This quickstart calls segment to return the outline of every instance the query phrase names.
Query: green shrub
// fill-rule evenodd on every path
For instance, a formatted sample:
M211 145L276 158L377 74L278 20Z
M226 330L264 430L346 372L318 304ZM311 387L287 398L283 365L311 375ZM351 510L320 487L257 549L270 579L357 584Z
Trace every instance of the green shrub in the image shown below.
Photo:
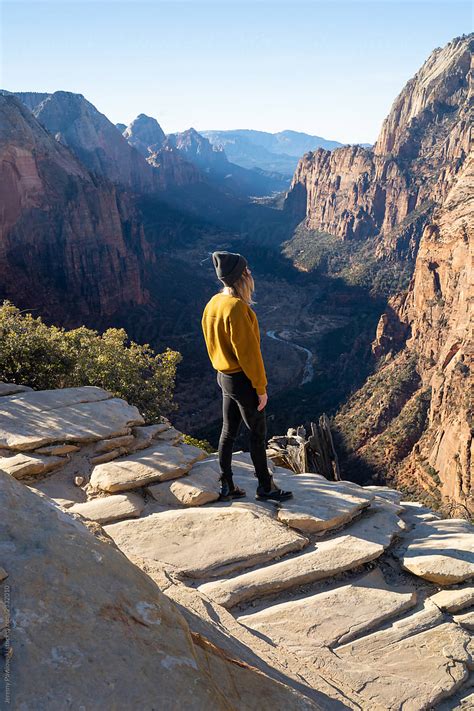
M0 380L28 385L36 389L50 389L90 385L102 387L137 407L147 422L153 422L176 408L172 400L177 366L181 359L180 353L168 349L157 355L148 344L141 345L129 340L124 329L110 328L102 334L83 326L72 330L47 325L29 313L23 313L9 301L4 301L0 308Z
M188 444L193 445L205 451L206 453L211 454L216 451L214 447L210 444L208 440L204 439L198 439L189 435L183 435L183 441Z

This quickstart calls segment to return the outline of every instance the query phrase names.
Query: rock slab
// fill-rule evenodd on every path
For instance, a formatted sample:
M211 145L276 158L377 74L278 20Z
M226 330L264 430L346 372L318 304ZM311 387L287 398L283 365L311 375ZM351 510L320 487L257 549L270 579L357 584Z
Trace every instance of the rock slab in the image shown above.
M393 510L393 505L388 502L376 502L364 516L352 524L346 533L333 534L330 539L316 543L316 549L282 561L223 580L206 583L200 586L199 590L224 607L229 609L240 603L327 578L344 571L349 570L379 557L389 545L394 537L400 530L400 519Z
M474 586L455 589L442 590L430 597L430 600L440 608L438 609L452 613L453 612L457 612L471 606L474 606Z
M44 474L59 468L64 465L65 461L63 457L55 456L18 454L11 457L4 457L0 459L0 470L18 479Z
M405 547L397 552L403 568L418 576L437 584L448 585L465 581L474 577L474 526L464 519L444 519L433 521L424 521L417 524L411 532L407 535Z
M340 665L345 677L352 680L353 687L366 700L367 708L377 704L388 711L403 709L407 711L417 711L421 709L434 708L438 702L454 691L468 677L468 667L472 661L468 650L469 634L458 625L451 622L444 622L442 613L428 601L423 610L408 617L395 622L390 628L377 632L335 649L333 653L341 659Z
M49 503L9 476L0 473L0 558L9 571L14 589L11 599L11 642L14 653L11 659L11 708L59 711L66 709L217 709L240 708L240 687L244 686L249 709L291 708L300 711L316 710L318 706L304 695L234 659L201 639L194 639L182 614L149 577L126 559L114 546L99 540L80 522Z
M195 462L206 457L205 451L188 444L172 445L167 442L157 441L147 448L125 457L96 466L92 473L90 482L93 487L110 492L124 491L141 487L153 482L178 478L186 474Z
M28 392L6 398L0 410L0 447L20 451L24 451L59 442L88 442L110 437L128 434L132 425L142 424L143 420L137 408L118 398L113 398L111 394L101 388L90 386Z
M147 490L157 502L165 506L200 506L218 500L220 488L219 477L214 468L206 466L204 461L201 466L192 468L189 474L177 480L155 484L148 487Z
M283 503L278 512L278 519L291 527L304 532L311 533L324 531L336 528L346 523L356 516L365 508L369 506L375 495L354 484L354 487L346 486L344 482L332 482L317 474L299 474L285 473L279 470L278 481L281 488L292 490L294 494L294 498Z
M137 494L130 493L107 496L93 499L84 503L75 504L68 509L68 512L79 514L85 518L101 523L106 523L128 518L135 518L139 516L143 510L145 503L143 497Z
M241 506L180 509L151 514L135 521L126 521L105 526L106 531L125 554L132 559L137 558L171 565L187 576L196 578L217 577L223 574L268 561L289 552L300 550L309 543L306 538L282 526L269 515L248 506Z
M356 580L350 584L299 599L271 606L259 612L237 617L239 622L265 636L278 646L282 645L302 658L311 658L318 654L318 648L330 646L347 642L369 631L382 623L415 605L416 601L416 593L396 590L386 585L380 572L376 571Z

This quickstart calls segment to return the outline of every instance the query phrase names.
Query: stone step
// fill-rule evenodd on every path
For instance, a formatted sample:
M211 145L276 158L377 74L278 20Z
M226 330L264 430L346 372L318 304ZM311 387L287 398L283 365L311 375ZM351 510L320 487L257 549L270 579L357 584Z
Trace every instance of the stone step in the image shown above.
M297 654L299 658L311 660L321 647L330 647L347 642L372 630L387 620L397 616L416 604L416 593L388 586L378 569L345 585L323 592L287 602L274 605L253 614L238 616L237 620L248 628L262 634L276 645L281 646Z
M451 613L459 611L474 605L474 586L463 586L462 588L442 590L430 597L430 599L440 609Z
M17 479L21 479L45 474L63 466L66 460L63 457L34 454L26 454L20 453L10 457L0 457L0 470L12 476Z
M187 475L177 480L162 482L147 487L147 491L160 505L173 507L180 506L200 506L218 500L220 488L219 478L214 468L206 465L206 461L204 460L201 467L193 467Z
M85 386L81 387L27 392L10 396L3 401L0 413L0 447L20 451L29 451L49 444L71 442L79 443L96 441L104 438L130 434L130 426L143 424L143 419L137 408L118 398L113 398L111 393L98 387Z
M179 572L189 577L198 578L218 577L243 568L264 563L290 552L298 551L308 545L308 539L278 523L270 513L262 511L251 504L222 507L209 507L169 510L151 514L140 519L111 524L104 527L120 549L131 559L138 558L154 563L159 562L173 566Z
M393 503L399 504L403 498L403 493L395 489L389 487L376 485L371 485L369 486L364 486L363 489L371 492L378 496L380 496L387 499Z
M466 629L470 631L474 631L474 609L464 613L457 614L453 616L453 620L458 624L459 624Z
M195 462L206 457L205 452L199 448L186 444L173 445L164 441L154 441L151 446L135 453L94 467L90 480L91 486L109 492L125 491L141 487L153 482L178 478L187 473Z
M405 536L402 547L399 547L395 553L400 559L403 568L416 575L432 582L443 585L448 585L465 581L474 577L474 526L464 519L445 519L434 521L421 521Z
M232 578L203 584L198 588L216 602L229 609L241 603L290 589L326 578L354 568L379 557L390 544L394 536L399 534L404 525L389 502L379 501L374 503L364 516L350 526L347 533L334 534L326 540L317 543L315 549L259 569L244 573Z
M145 502L142 496L132 493L127 493L101 497L93 499L84 503L75 504L68 508L68 512L79 514L85 518L95 521L102 524L123 519L139 517L145 505Z
M470 635L457 624L446 621L440 610L428 600L422 610L394 623L390 628L376 632L334 649L334 655L338 659L341 672L366 701L368 709L373 704L378 704L389 711L403 709L409 711L432 708L440 701L454 692L468 676L468 668L472 663L472 653L469 649Z

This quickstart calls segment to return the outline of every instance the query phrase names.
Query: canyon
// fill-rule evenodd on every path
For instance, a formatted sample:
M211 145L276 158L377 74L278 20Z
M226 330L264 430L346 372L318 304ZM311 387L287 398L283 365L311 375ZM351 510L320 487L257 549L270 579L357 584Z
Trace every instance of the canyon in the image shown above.
M411 495L426 496L430 506L454 508L459 516L472 513L471 426L467 396L470 349L468 342L469 261L472 226L472 165L470 156L472 36L464 36L435 51L397 97L374 146L333 146L310 151L300 159L287 194L276 197L270 194L285 187L281 177L264 168L235 166L223 151L193 129L166 136L157 120L142 113L128 126L113 124L82 95L70 93L0 92L0 297L51 322L73 327L83 324L95 328L125 326L130 337L160 350L170 345L184 355L177 382L175 423L182 430L217 442L219 394L198 327L204 303L218 287L207 255L218 248L246 254L257 280L256 310L260 320L264 355L270 377L269 434L278 434L325 411L333 416L345 477L366 484L372 481L391 481ZM295 137L269 138L268 149L278 156Z

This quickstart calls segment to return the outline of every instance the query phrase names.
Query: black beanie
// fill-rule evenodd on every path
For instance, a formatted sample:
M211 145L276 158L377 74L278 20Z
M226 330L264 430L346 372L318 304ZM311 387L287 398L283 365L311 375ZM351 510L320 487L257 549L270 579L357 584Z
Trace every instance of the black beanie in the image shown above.
M212 257L213 263L219 280L229 287L239 279L247 265L247 261L242 255L225 251L223 252L213 252Z

